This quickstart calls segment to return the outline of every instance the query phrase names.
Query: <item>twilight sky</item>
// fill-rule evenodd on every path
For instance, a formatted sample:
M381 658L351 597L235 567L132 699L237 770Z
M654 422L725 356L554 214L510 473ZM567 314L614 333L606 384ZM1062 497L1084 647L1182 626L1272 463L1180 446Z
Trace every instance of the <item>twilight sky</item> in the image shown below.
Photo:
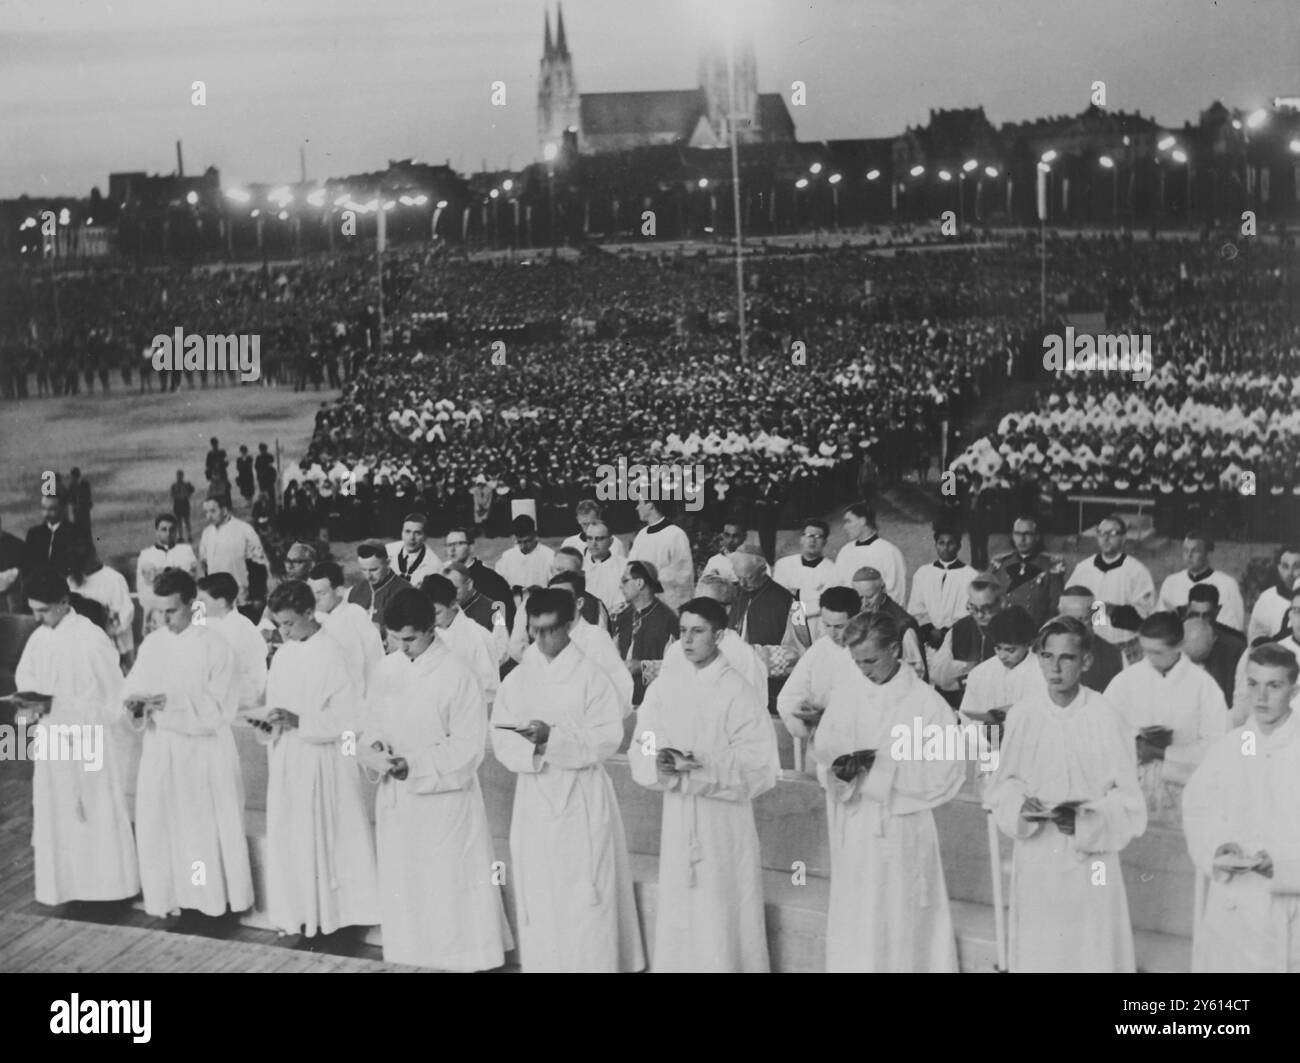
M0 196L86 194L115 170L173 171L175 139L183 140L187 173L217 164L225 182L296 180L299 145L306 141L308 176L322 177L383 168L389 158L413 157L470 170L523 165L535 157L537 76L542 44L542 0L0 0ZM795 79L808 83L808 106L792 110L800 140L889 135L926 120L928 108L983 105L994 123L1083 109L1093 80L1106 81L1109 107L1152 114L1166 125L1179 125L1218 97L1230 106L1255 108L1277 95L1300 95L1300 0L732 0L753 30L760 91L789 93ZM568 0L563 9L580 92L695 87L701 11L722 7L726 0ZM507 82L507 107L490 106L490 83ZM191 106L191 82L206 81L207 107Z

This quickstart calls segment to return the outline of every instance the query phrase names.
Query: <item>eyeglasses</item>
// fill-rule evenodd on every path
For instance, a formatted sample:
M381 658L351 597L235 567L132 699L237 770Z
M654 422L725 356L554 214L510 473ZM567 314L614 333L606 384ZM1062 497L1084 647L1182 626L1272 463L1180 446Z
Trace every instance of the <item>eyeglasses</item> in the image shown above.
M968 603L967 608L968 612L973 615L988 616L995 615L999 609L999 604L985 605L977 605L973 603Z

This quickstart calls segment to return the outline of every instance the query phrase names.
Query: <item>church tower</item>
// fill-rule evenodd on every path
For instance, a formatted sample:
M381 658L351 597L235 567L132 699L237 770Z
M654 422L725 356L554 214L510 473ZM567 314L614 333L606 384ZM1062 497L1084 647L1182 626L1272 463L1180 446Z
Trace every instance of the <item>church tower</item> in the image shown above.
M574 78L572 58L568 50L561 4L557 11L557 34L553 44L548 12L544 14L544 50L540 65L538 105L538 158L542 158L546 143L553 143L561 147L566 129L579 129L579 96Z
M728 105L730 93L726 44L721 39L705 40L701 50L699 65L699 85L705 96L708 120L720 142L726 145ZM747 30L742 30L735 47L733 60L736 101L735 112L739 120L740 143L762 139L758 106L756 63L752 38Z

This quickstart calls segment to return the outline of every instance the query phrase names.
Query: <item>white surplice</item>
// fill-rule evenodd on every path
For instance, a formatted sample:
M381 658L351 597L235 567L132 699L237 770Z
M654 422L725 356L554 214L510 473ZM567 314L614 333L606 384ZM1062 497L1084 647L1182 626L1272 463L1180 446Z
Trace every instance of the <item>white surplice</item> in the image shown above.
M494 884L492 841L477 771L485 752L487 719L481 688L469 667L437 638L414 662L399 653L388 656L376 670L369 701L370 715L361 742L381 741L408 762L408 776L400 781L386 775L377 791L375 824L385 960L454 971L475 971L499 967L513 944L498 885Z
M662 521L655 525L642 528L635 537L628 553L628 560L648 561L655 566L665 602L676 611L683 603L691 598L694 584L694 571L690 541L685 531L679 526Z
M1135 737L1139 729L1149 726L1169 727L1173 732L1171 744L1164 750L1164 755L1138 767L1138 778L1148 802L1148 814L1154 819L1176 823L1181 807L1182 788L1202 759L1209 744L1229 730L1229 712L1220 687L1208 673L1181 654L1172 668L1163 677L1145 658L1120 672L1107 686L1105 699L1121 714Z
M79 584L69 581L72 590L104 606L106 618L106 630L120 654L129 653L135 646L133 625L135 608L127 581L119 572L104 565Z
M267 658L268 646L255 624L242 614L232 608L228 613L220 617L207 616L206 624L225 638L233 652L239 676L239 704L241 708L257 706L262 703L268 673Z
M860 675L848 649L833 642L829 636L823 635L816 639L806 653L796 662L776 699L777 711L786 728L794 738L803 739L811 737L807 723L792 715L807 703L822 709L826 708L831 692L847 671Z
M957 972L956 942L932 809L953 799L965 779L965 762L957 759L910 759L914 731L953 724L949 705L902 662L890 681L876 686L860 674L844 677L833 690L811 747L821 769L819 776L826 790L831 862L831 876L826 938L828 972ZM871 770L846 784L829 770L838 756L868 749L877 751Z
M571 641L553 660L547 660L535 644L527 649L521 663L501 682L492 719L491 739L496 758L517 777L510 831L511 872L514 881L520 962L525 971L621 972L642 970L645 964L623 824L613 785L602 762L615 753L623 738L623 715L617 692L606 674ZM497 725L525 726L536 718L552 728L544 751L539 754L530 740Z
M457 609L450 624L437 630L437 638L458 656L463 664L470 669L479 686L486 710L490 710L499 687L499 669L495 659L497 650L492 633Z
M95 728L91 733L103 760L96 771L92 760L36 759L32 775L35 897L41 904L58 905L73 900L115 900L134 896L140 890L136 851L125 793L124 762L114 733L122 728L120 691L122 683L118 651L104 632L86 618L70 610L55 627L38 626L25 644L14 677L17 689L52 695L53 701L39 724L80 729L82 757L87 757L86 729ZM47 755L61 744L48 729L44 735ZM17 741L28 741L36 729L17 729Z
M180 635L162 627L146 637L123 687L122 696L165 694L164 710L152 714L144 735L136 795L136 834L145 907L149 914L160 917L179 908L191 908L212 916L252 908L254 897L243 818L244 794L240 764L230 724L239 705L239 674L233 651L222 636L205 625L190 624Z
M1183 791L1183 824L1189 853L1198 871L1192 966L1193 972L1257 972L1300 973L1300 715L1295 712L1269 735L1264 734L1252 714L1245 723L1213 743ZM1237 843L1247 856L1266 851L1275 863L1271 879L1252 872L1216 877L1212 864L1215 852L1226 843Z
M718 633L717 645L719 652L742 678L766 696L768 677L768 671L757 650L736 632L729 628ZM686 658L680 641L675 641L665 648L660 674L694 668Z
M1069 706L1058 707L1047 694L1032 695L1013 705L1008 714L998 768L985 800L1001 830L1015 840L1010 890L1009 969L1014 972L1132 972L1135 968L1133 937L1119 856L1120 850L1147 828L1146 802L1137 778L1135 749L1130 728L1101 695L1082 686ZM1080 801L1074 835L1064 835L1053 823L1025 821L1019 814L1027 796L1035 796L1049 809L1066 801Z
M332 933L344 926L378 924L380 917L373 832L361 770L355 751L362 720L358 678L348 672L344 650L323 627L305 641L286 642L272 659L266 693L267 708L284 708L298 715L299 726L279 732L270 746L267 804L267 913L276 927L287 933Z
M702 669L694 665L663 672L649 687L639 711L628 756L633 778L641 785L664 792L653 967L656 972L765 972L769 971L760 847L751 801L775 785L779 768L774 731L766 707L766 694L745 681L720 653ZM667 747L692 755L702 766L672 777L661 777L656 768L656 752Z
M365 696L374 669L385 656L385 648L378 629L369 616L367 610L352 602L343 599L328 613L316 612L316 619L340 644L348 658L348 671L354 677L361 676L361 694Z

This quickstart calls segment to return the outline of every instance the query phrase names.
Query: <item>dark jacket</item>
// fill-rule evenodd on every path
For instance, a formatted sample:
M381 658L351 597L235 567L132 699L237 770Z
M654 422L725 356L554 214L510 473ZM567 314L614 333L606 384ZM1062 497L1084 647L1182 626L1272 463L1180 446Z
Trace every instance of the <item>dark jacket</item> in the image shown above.
M62 573L66 572L68 564L68 554L73 542L86 539L84 529L65 520L53 532L44 522L27 531L24 571L28 571L47 565Z
M677 635L679 628L678 615L661 599L655 598L651 605L641 612L629 605L614 618L614 636L622 660L662 660L670 639ZM633 703L639 705L644 697L645 687L641 668L633 672L634 688Z
M507 614L506 621L509 630L513 630L516 606L513 594L509 585L504 578L487 566L476 557L468 569L477 591L488 598L501 602L505 605Z

